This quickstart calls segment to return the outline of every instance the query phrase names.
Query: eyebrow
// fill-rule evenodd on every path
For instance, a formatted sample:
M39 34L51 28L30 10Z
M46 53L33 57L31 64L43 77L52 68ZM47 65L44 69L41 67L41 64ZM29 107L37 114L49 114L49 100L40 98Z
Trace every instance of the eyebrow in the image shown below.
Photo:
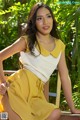
M38 15L35 17L43 17L43 15ZM47 13L49 14L45 14L47 15L51 15L51 13Z

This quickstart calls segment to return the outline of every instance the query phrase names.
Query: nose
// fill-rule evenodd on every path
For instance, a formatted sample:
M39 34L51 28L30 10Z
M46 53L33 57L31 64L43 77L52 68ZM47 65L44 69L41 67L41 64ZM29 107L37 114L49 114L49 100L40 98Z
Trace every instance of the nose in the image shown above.
M46 18L43 18L43 24L47 24L48 22Z

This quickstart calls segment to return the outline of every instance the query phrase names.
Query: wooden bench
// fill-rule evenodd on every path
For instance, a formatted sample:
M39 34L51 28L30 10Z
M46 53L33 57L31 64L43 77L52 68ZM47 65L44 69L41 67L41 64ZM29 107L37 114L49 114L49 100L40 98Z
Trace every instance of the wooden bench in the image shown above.
M80 120L80 114L71 114L70 112L66 111L61 111L62 115L61 113L61 118L58 120ZM61 86L61 82L59 74L58 75L57 85L57 89L56 93L53 93L49 92L49 96L56 97L56 104L59 108L60 102L60 96ZM11 70L4 70L4 74L6 74L10 75L15 72L17 71L13 70L15 71Z
M80 120L80 114L72 114L71 112L67 111L61 111L61 118L58 120ZM55 103L59 108L60 104L60 98L61 86L61 82L60 77L58 72L58 74L57 87L56 94L54 93L49 92L49 96L56 97L56 103Z

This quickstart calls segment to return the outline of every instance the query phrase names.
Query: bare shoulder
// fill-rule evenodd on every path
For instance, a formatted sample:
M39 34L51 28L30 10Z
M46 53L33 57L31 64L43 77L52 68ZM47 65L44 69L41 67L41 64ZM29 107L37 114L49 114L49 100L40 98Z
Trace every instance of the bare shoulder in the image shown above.
M27 39L28 39L26 35L24 36L22 36L17 39L11 46L13 46L18 49L19 53L21 51L24 51L26 49L27 45Z
M24 51L26 49L27 45L27 37L26 36L22 36L16 40L11 46L15 46L16 48L16 45L19 49L19 51Z
M61 54L61 55L58 66L62 68L63 68L62 65L63 67L65 63L66 65L65 53L65 52L64 50Z

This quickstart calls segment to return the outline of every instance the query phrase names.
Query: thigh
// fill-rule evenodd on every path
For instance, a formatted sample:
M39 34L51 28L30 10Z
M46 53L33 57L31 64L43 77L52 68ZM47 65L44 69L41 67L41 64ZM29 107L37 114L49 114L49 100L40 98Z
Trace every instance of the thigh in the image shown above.
M37 97L31 99L30 104L35 114L35 120L39 120L37 119L41 120L45 120L50 116L52 116L50 114L57 109L58 109L56 105L49 103L45 100L40 98L35 98Z
M21 118L17 115L18 114L14 112L11 107L9 103L9 101L7 93L6 92L5 97L4 95L1 101L2 104L4 109L4 112L8 112L8 114L9 120L21 120Z
M60 109L57 109L53 110L49 116L48 116L46 120L59 120L60 116L61 116L61 112Z

